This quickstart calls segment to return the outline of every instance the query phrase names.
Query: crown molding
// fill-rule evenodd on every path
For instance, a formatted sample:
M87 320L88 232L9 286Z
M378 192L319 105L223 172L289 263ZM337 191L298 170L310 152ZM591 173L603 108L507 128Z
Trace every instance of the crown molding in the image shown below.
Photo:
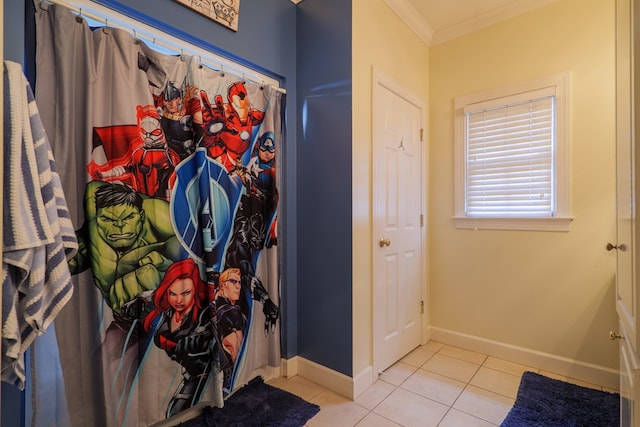
M527 0L518 0L511 3L455 25L443 29L436 32L432 40L432 46L475 31L514 17L557 1L558 0L539 0L534 3Z
M489 26L554 2L558 0L539 0L535 2L528 0L517 0L510 3L457 24L434 31L419 15L415 9L408 0L384 0L399 16L418 36L428 46L433 46Z
M409 27L427 46L430 46L433 38L433 31L429 25L420 15L408 0L384 0L387 4Z

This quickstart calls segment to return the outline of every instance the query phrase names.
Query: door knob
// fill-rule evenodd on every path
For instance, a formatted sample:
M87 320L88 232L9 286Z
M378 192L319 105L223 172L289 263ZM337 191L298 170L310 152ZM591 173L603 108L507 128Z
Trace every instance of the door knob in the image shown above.
M613 331L610 331L609 334L609 339L612 340L620 339L624 339L625 338L618 334Z
M614 245L610 243L607 243L606 248L607 251L610 251L614 249L619 250L624 252L626 249L626 244Z
M379 246L381 247L388 246L386 247L390 246L391 243L389 239L387 239L381 238L379 241Z

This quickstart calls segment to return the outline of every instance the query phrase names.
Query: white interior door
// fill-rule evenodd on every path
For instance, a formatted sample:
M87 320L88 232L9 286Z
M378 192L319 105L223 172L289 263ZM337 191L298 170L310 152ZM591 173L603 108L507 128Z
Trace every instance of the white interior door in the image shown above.
M374 74L373 158L374 208L373 252L374 276L373 314L374 332L374 368L376 373L380 373L419 345L422 333L423 291L423 258L424 220L422 216L424 196L423 175L423 146L422 137L424 106L420 100L377 71Z
M615 250L617 261L616 290L616 308L619 320L619 333L612 333L612 338L619 338L620 366L621 421L622 427L640 426L640 410L637 406L640 389L637 382L640 363L638 352L638 322L637 261L635 257L636 235L638 231L635 215L637 208L636 168L635 132L640 129L635 119L636 104L640 99L636 92L634 81L639 81L634 58L638 57L637 50L640 46L634 42L634 16L640 12L636 6L638 0L616 0L616 154L617 162L616 166L617 234L617 243L608 245L608 250Z

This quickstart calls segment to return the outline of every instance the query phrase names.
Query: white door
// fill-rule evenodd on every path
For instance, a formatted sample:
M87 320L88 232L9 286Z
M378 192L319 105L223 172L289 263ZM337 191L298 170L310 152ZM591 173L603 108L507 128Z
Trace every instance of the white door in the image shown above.
M420 345L422 331L423 291L423 251L424 233L423 202L425 198L424 174L422 168L425 149L422 141L424 105L420 100L376 70L374 74L373 139L373 209L374 213L373 248L373 278L374 370L378 374Z
M638 352L638 322L637 261L635 256L636 236L638 229L635 215L637 208L636 164L638 154L635 149L635 133L640 130L640 123L635 123L636 104L640 101L638 95L634 93L635 82L640 82L640 78L636 77L636 50L640 47L634 44L634 18L640 11L636 6L638 0L616 0L616 151L617 223L617 243L607 245L607 250L615 250L617 259L616 290L616 308L619 320L619 332L610 334L612 339L619 338L620 366L621 427L640 426L640 411L638 395L640 388L637 382L640 363Z

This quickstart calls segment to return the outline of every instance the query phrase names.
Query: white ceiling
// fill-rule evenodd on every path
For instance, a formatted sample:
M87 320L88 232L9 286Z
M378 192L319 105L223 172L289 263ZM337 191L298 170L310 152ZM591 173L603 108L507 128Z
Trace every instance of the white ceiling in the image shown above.
M385 0L388 5L398 14L427 45L431 46L510 18L548 4L558 0Z

